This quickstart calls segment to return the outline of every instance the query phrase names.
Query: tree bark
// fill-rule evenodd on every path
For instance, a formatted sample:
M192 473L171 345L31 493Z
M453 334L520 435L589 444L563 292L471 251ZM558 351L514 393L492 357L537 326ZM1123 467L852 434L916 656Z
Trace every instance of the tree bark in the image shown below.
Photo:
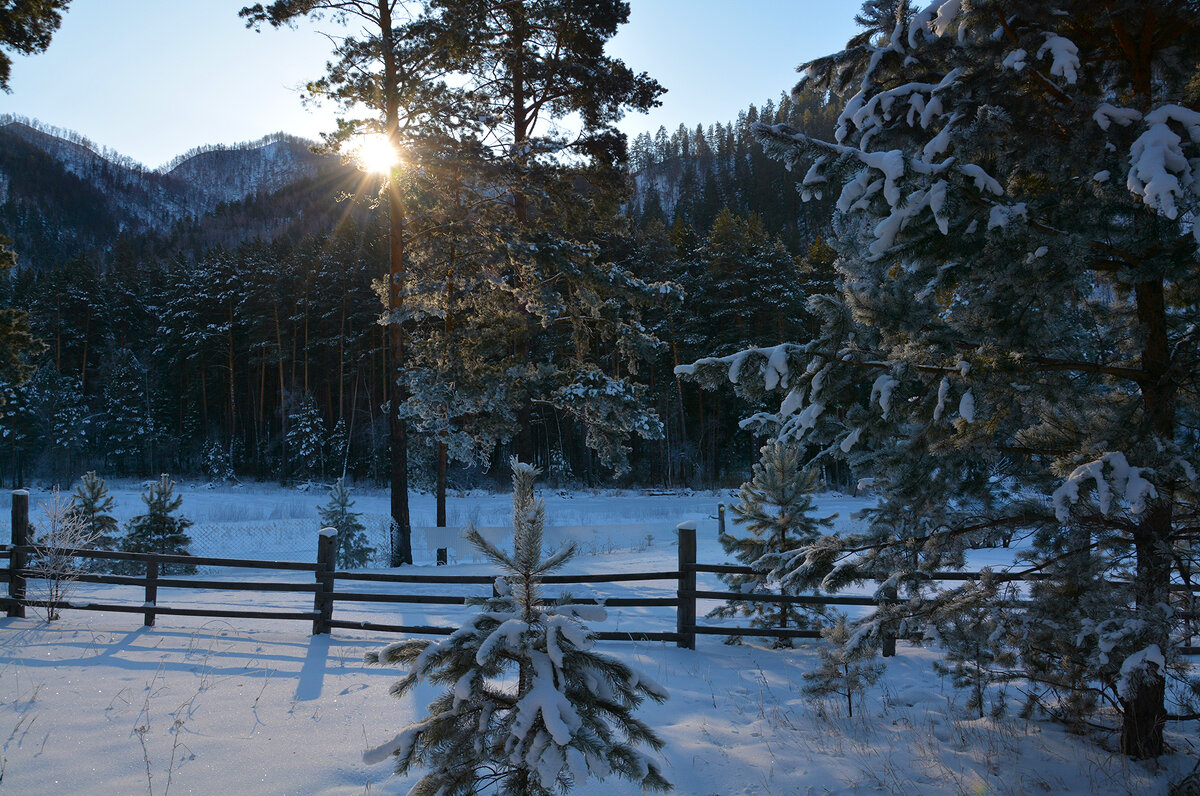
M395 566L413 563L407 476L407 425L401 414L401 406L408 397L402 373L405 363L405 331L403 323L403 305L406 274L405 221L403 199L395 167L388 180L387 190L389 222L388 345L391 362L387 371L389 383L389 433L391 445L390 472L390 501L393 540L390 565ZM378 0L384 69L385 128L391 145L398 153L401 145L399 125L398 67L389 0Z
M1135 291L1138 319L1144 330L1145 341L1141 357L1142 374L1139 382L1151 436L1169 445L1176 434L1176 388L1169 378L1171 359L1164 288L1162 280L1149 280L1136 284ZM1136 558L1135 595L1138 612L1153 630L1147 640L1164 651L1170 646L1170 629L1167 621L1153 621L1158 607L1168 603L1171 571L1170 549L1173 532L1173 498L1164 488L1147 509L1134 534L1134 547ZM1145 668L1126 699L1122 699L1123 718L1121 751L1138 759L1157 757L1165 751L1163 732L1166 720L1164 671Z
M447 469L447 448L445 442L439 441L437 447L437 473L436 526L440 528L447 526L446 507Z

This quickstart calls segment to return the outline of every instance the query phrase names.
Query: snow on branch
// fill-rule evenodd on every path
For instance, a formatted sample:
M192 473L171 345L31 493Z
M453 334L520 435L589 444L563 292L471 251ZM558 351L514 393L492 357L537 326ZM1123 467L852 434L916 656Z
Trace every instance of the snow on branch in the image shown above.
M1071 41L1055 33L1047 33L1045 41L1038 50L1035 57L1042 60L1048 52L1052 58L1050 70L1050 75L1062 77L1069 83L1074 84L1077 80L1077 71L1080 67L1080 63L1077 46Z
M1070 519L1070 506L1079 502L1080 490L1089 480L1095 483L1096 497L1101 513L1107 515L1112 511L1114 498L1125 501L1131 514L1140 514L1145 508L1147 500L1159 497L1155 486L1142 475L1147 469L1131 466L1122 452L1105 453L1100 459L1077 466L1061 486L1053 492L1052 499L1058 521L1066 524Z
M1091 117L1102 130L1107 131L1114 121L1121 126L1128 126L1142 118L1142 114L1137 110L1130 108L1117 107L1107 102L1102 102Z
M1171 122L1181 126L1193 144L1200 144L1200 112L1177 105L1162 105L1144 116L1147 128L1134 142L1130 151L1130 168L1127 180L1128 189L1142 198L1145 204L1156 209L1168 219L1179 218L1178 202L1188 202L1189 193L1193 199L1200 196L1200 161L1188 158L1182 149L1183 138L1171 128ZM1200 242L1200 225L1193 224L1193 233Z

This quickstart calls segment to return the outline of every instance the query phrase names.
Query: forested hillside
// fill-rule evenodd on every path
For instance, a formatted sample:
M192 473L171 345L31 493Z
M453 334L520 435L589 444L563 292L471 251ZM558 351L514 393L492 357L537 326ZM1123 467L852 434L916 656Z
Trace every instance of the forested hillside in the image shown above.
M0 128L0 231L11 236L22 268L1 286L3 303L29 310L33 331L48 346L30 383L8 388L0 429L7 479L15 483L33 476L69 479L88 468L137 474L165 471L227 477L330 478L345 471L357 478L384 479L389 455L385 410L388 397L378 280L387 269L386 232L376 198L378 180L283 135L246 145L202 148L151 172L76 135L16 120ZM581 331L579 325L555 324L536 339L547 357L591 362L582 381L547 383L531 418L538 459L558 481L701 485L741 479L760 443L736 425L752 409L739 399L701 391L674 378L673 367L705 354L807 335L806 297L832 289L832 251L823 243L822 207L801 203L792 175L763 154L748 132L753 123L789 120L821 131L833 123L827 106L782 99L749 109L732 122L634 138L624 179L578 178L572 190L583 207L603 207L612 220L570 233L596 250L588 256L647 286L630 307L633 337ZM414 298L410 458L415 484L431 483L439 444L449 444L451 483L473 484L512 447L519 411L496 386L517 368L513 301L488 288L489 266L462 262L448 269L445 243L418 252ZM454 402L455 423L437 419Z

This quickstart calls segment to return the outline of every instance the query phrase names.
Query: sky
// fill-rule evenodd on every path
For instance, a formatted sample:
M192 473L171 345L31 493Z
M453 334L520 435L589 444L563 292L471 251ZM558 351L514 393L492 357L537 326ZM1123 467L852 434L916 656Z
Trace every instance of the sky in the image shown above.
M31 117L51 126L70 129L153 168L196 146L236 143L280 131L315 139L333 126L333 108L303 108L298 91L306 81L320 76L331 49L330 41L311 25L279 30L248 31L237 15L244 0L74 0L47 52L33 56L14 56L10 94L0 93L0 113ZM661 106L646 114L630 114L620 125L627 134L732 120L751 103L759 104L794 86L796 64L838 49L855 31L852 19L860 4L857 0L631 0L631 19L610 43L609 51L636 71L646 71L668 89Z

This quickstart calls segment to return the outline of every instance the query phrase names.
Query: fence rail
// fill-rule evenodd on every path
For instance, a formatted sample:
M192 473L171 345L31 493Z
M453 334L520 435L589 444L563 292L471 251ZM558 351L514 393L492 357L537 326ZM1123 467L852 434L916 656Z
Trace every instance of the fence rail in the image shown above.
M10 617L24 617L26 607L143 614L145 626L154 626L157 616L192 616L222 618L294 620L312 622L312 634L328 633L334 628L423 635L449 635L456 628L334 619L334 604L363 603L462 606L477 598L461 595L408 594L337 589L338 584L369 583L419 585L495 586L496 576L346 571L335 568L336 531L326 528L319 533L316 562L238 559L67 548L52 550L56 558L120 561L144 565L144 575L72 572L69 579L82 583L139 587L145 591L143 604L28 599L27 582L47 574L29 561L48 551L28 543L28 493L20 489L12 494L12 545L0 545L0 583L7 583L7 597L0 597L0 604ZM697 603L701 599L787 605L879 606L897 601L869 596L807 595L732 592L697 588L697 574L754 574L752 567L696 562L696 523L682 523L678 528L678 568L670 571L545 576L542 582L553 585L670 582L677 584L674 597L577 598L572 603L625 607L674 608L676 617L676 632L600 631L594 634L601 640L664 641L694 650L697 636L753 636L792 639L820 638L820 630L805 628L704 626L698 622ZM313 610L259 610L172 606L160 604L159 589L313 594ZM165 564L313 573L313 582L307 583L168 577L159 576ZM981 572L931 573L930 580L963 581L979 579ZM895 654L895 637L884 635L883 654ZM1174 584L1173 590L1197 592L1200 588L1187 584ZM1180 646L1182 654L1200 655L1200 647ZM1041 573L1027 573L1022 580L1041 580Z

